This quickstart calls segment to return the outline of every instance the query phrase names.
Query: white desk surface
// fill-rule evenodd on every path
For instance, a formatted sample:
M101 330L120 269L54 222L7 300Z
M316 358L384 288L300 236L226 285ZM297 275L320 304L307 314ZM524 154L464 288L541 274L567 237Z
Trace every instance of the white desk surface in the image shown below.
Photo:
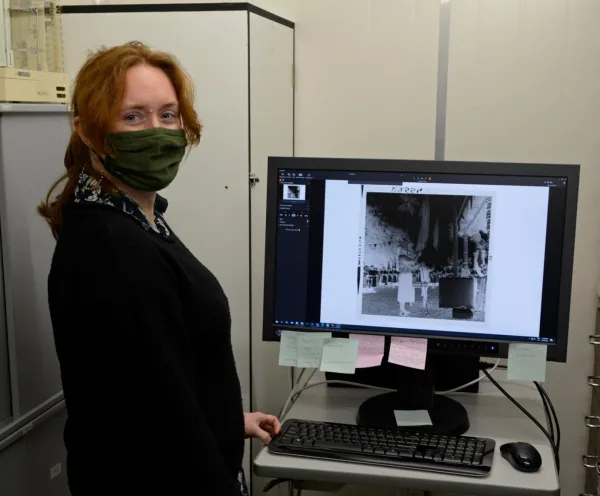
M560 495L558 477L550 445L538 427L487 381L482 381L479 394L462 393L451 396L463 404L468 411L471 427L465 435L493 438L497 444L491 475L483 478L475 478L382 467L271 454L264 447L254 461L254 471L256 475L269 478L394 487L465 494L537 496ZM324 385L305 390L285 418L347 423L354 424L358 407L364 399L381 392L366 390L331 388ZM516 470L499 454L499 446L510 441L527 441L539 449L543 462L540 471L533 473L524 473ZM546 422L541 401L533 385L507 384L502 386L545 426Z

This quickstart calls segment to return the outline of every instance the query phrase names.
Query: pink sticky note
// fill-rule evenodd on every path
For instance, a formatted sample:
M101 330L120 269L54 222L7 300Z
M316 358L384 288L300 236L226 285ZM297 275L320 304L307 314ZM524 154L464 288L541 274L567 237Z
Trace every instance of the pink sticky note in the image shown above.
M415 338L393 337L392 336L388 362L407 367L423 370L425 369L427 350L427 339Z
M355 339L359 341L359 348L356 368L364 368L380 366L382 362L384 354L385 338L384 336L378 336L359 334L350 334L350 339Z

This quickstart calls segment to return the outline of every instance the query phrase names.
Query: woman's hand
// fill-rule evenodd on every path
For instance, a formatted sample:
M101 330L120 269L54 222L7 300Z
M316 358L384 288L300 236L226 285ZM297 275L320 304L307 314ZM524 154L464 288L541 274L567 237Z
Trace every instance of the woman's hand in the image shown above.
M270 443L272 436L278 435L281 429L281 425L277 417L259 412L253 412L244 414L245 434L246 438L254 437L260 439L266 446Z

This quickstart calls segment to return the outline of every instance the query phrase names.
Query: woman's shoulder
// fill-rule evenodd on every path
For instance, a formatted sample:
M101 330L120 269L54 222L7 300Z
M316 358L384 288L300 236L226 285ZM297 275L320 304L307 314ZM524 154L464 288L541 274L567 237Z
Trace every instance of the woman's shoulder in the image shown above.
M142 267L149 263L155 263L160 256L148 233L127 215L117 210L101 206L70 204L66 210L62 227L57 242L54 261L72 264L78 261L86 261L92 265L117 267L119 266L131 269L137 266Z
M72 203L66 208L62 228L59 234L59 243L62 239L69 240L74 237L82 243L89 242L95 244L102 240L107 241L121 241L116 246L135 238L144 233L144 229L134 229L135 224L129 216L115 209L93 204L78 204Z

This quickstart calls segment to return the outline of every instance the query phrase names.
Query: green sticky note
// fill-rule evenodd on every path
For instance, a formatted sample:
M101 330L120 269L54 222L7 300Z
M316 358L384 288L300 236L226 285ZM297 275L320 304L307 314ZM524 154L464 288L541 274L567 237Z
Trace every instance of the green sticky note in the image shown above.
M354 374L355 372L358 355L359 341L355 339L333 338L325 338L320 369L323 372L329 372L349 374Z
M297 367L302 368L319 368L322 358L322 353L324 345L324 340L331 337L331 332L304 332L298 333L297 350L298 350Z
M279 356L279 366L288 366L293 367L297 366L298 350L297 352L298 337L298 333L294 331L282 331L281 336Z
M509 346L507 376L508 380L523 381L537 381L541 382L545 381L546 362L547 354L547 346L545 345L522 343L511 343Z
M394 415L396 420L397 426L401 427L414 426L429 426L433 425L429 414L427 410L394 410Z

